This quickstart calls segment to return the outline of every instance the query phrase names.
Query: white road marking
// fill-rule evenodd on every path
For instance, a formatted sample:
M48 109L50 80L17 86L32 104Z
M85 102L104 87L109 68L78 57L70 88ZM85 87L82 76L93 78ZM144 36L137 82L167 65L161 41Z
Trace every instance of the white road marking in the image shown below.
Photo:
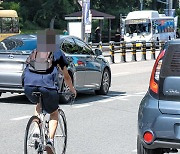
M79 104L76 105L75 103L72 107L78 109L78 108L82 108L91 106L96 103L105 103L110 102L116 100L120 100L127 101L129 97L133 97L142 96L147 92L139 92L137 93L128 95L124 94L116 96L115 95L103 96L102 97L106 99L94 101L89 103ZM19 117L10 119L12 121L17 121L30 118L32 116L21 116L23 117Z
M134 153L137 153L137 149L131 151Z
M122 76L127 75L132 73L129 72L122 72L120 73L112 74L113 77L120 76Z
M80 108L87 107L93 105L90 103L86 104L76 105L73 106L73 108Z
M139 94L141 93L135 93L137 94L128 95L124 95L112 96L114 97L110 96L108 98L95 101L88 103L81 104L77 105L73 105L73 108L81 108L88 107L96 103L105 103L117 100L127 101L129 97L131 97L144 96Z
M32 116L21 116L23 117L19 117L10 119L10 120L15 121L26 119L30 118Z
M124 95L126 96L122 95L124 96L120 95L119 96L111 97L107 99L101 100L99 101L102 102L108 102L116 100L116 99L121 100L129 100L127 98L133 95Z
M145 95L147 93L145 92L137 92L139 93L135 93L135 95Z

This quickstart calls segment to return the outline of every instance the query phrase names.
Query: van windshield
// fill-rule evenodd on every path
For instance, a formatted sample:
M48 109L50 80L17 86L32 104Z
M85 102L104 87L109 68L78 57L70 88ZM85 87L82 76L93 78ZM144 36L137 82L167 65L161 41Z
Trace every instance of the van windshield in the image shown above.
M137 35L142 34L149 34L151 31L151 26L150 21L144 20L127 20L125 23L125 33L134 34L132 33L137 33Z

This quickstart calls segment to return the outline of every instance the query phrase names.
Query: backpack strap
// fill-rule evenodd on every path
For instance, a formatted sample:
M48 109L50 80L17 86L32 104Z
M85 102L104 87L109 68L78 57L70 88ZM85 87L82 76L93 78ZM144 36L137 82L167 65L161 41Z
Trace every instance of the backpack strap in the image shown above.
M35 50L37 49L33 50L29 57L26 59L26 64L29 64L31 60L31 59L35 60L37 54L37 50Z

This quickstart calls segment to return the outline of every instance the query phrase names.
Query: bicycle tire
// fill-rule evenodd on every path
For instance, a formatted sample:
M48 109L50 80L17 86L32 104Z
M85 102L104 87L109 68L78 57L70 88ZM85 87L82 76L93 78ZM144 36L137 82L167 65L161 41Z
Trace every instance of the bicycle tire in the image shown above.
M24 141L24 154L42 154L43 152L43 151L41 152L39 148L39 144L41 141L41 136L40 138L41 131L39 123L40 125L40 119L36 116L32 116L29 120L26 127ZM36 130L36 135L37 135L38 132L39 134L39 138L38 136L33 136L33 133L34 135ZM32 131L31 129L32 127Z
M65 115L62 109L58 109L58 114L59 112L58 119L58 124L54 138L54 149L55 147L56 154L65 154L67 145L67 124Z

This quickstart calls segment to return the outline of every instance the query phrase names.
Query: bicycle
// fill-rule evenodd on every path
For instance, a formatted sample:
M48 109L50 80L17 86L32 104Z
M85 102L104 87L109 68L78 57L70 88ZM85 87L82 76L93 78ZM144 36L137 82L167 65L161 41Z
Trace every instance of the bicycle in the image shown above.
M43 109L42 102L43 104L42 96L41 92L33 92L33 95L37 96L39 99L40 104L41 108L40 113L38 116L33 115L29 120L27 124L25 132L24 145L24 154L35 154L33 153L39 154L43 154L45 151L45 147L49 138L49 117L46 111L44 110ZM58 116L58 124L54 138L54 146L56 154L65 154L66 150L67 142L67 124L65 114L61 108L59 106L58 111L59 115ZM72 93L68 92L63 92L59 94L71 95L70 96L70 101L71 103L74 102L74 96Z

